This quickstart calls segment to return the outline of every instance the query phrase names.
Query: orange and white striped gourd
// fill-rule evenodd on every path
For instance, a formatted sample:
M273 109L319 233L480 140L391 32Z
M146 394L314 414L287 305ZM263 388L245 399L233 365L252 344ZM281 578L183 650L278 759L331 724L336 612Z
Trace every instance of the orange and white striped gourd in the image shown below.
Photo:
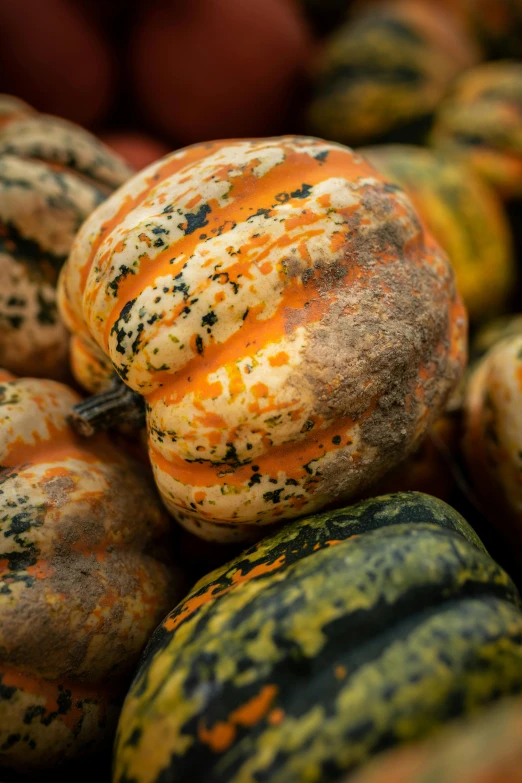
M177 151L136 175L93 213L80 230L60 280L60 300L63 317L76 336L73 365L80 380L90 382L86 364L98 369L92 389L99 390L106 356L124 383L146 400L150 461L164 502L177 520L201 537L223 541L252 537L260 526L315 511L335 498L348 498L364 488L412 451L442 409L447 396L460 376L465 357L466 317L446 255L424 230L407 196L347 147L307 137L210 142Z

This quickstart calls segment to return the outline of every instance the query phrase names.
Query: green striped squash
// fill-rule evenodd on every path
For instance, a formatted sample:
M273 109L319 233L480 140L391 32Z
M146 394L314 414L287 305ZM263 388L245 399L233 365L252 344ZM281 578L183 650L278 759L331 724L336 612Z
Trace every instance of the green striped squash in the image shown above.
M131 172L121 160L87 131L67 121L37 113L24 103L10 96L0 95L0 366L17 374L59 379L65 377L68 347L67 332L58 315L55 289L59 271L67 257L74 237L81 224L105 197L127 179Z
M431 145L444 153L453 155L465 162L496 191L505 202L522 198L522 63L518 61L502 61L484 63L463 73L455 82L446 97L439 105L430 138Z
M115 783L304 783L328 783L361 764L376 752L425 735L454 716L473 713L497 697L522 690L522 617L518 592L504 571L490 558L467 523L445 503L423 494L405 493L370 499L352 507L295 521L199 582L186 599L169 614L152 638L124 706L116 739Z
M357 13L327 38L314 71L314 93L308 109L308 126L313 135L353 146L385 142L422 143L430 128L434 110L456 75L478 62L479 54L465 28L440 5L408 0L383 1L375 4L361 3Z

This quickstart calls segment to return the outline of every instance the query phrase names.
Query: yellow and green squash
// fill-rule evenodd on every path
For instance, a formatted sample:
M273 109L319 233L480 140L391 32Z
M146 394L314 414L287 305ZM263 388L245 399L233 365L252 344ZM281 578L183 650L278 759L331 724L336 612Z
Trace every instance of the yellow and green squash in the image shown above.
M275 783L328 783L360 765L377 752L426 735L454 717L483 710L491 701L522 690L522 618L520 598L508 575L491 559L463 518L443 502L422 494L406 493L375 498L345 509L294 521L200 581L188 596L169 614L152 637L124 705L118 729L115 752L114 783L244 783L257 780Z
M362 3L359 12L327 38L317 64L313 96L308 111L309 130L314 134L353 146L384 142L419 143L426 137L435 108L445 94L448 86L457 74L479 61L479 53L465 28L439 4L422 3L417 0L394 0L367 5Z
M466 72L458 78L446 98L439 106L431 135L431 144L437 149L457 156L467 163L506 200L522 197L522 62L498 61L483 64Z

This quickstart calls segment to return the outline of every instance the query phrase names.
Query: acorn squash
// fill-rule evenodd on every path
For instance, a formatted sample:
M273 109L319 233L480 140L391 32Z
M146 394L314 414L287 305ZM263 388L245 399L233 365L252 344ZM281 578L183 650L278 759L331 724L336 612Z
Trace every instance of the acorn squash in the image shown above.
M129 390L146 406L151 464L164 502L177 520L201 537L218 540L256 537L260 526L317 510L333 500L354 496L415 449L458 380L465 358L466 316L446 256L422 227L408 197L348 148L305 137L215 142L183 149L142 171L96 210L82 227L60 278L62 316L83 345L73 344L77 378L99 389L106 356ZM89 402L79 417L95 426L97 410L105 424L116 423L123 408L115 391L108 394L113 410Z
M169 614L152 637L123 708L116 741L114 782L153 783L243 783L263 780L272 783L329 783L379 751L426 735L454 717L479 711L493 700L522 690L522 618L519 595L507 575L487 554L466 521L440 500L413 493L375 498L352 507L293 522L199 582L187 597Z

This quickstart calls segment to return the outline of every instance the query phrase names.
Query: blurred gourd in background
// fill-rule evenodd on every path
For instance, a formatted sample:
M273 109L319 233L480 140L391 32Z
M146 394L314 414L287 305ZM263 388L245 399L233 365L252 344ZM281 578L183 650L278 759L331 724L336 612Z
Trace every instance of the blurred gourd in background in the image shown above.
M454 84L448 95L438 108L430 142L435 148L456 155L466 162L506 200L522 197L522 62L492 62L483 64L463 74Z
M483 505L494 526L510 540L518 560L522 559L522 332L496 341L475 367L469 380L465 403L465 421L464 452L469 470Z
M260 3L241 0L194 0L178 3L155 0L142 6L130 38L130 69L138 105L153 127L182 144L228 137L268 135L281 132L292 122L292 107L296 108L296 102L312 49L312 39L299 5L291 0L264 0Z
M69 119L89 128L104 119L115 96L116 82L115 64L110 44L90 15L85 13L80 3L70 0L0 0L0 26L1 36L0 59L0 90L18 95L41 111Z
M131 170L121 159L81 127L62 119L37 113L29 106L10 96L0 95L0 363L6 369L20 374L61 379L66 378L68 335L57 313L55 288L60 269L67 257L76 232L87 217L113 190L130 176Z
M405 0L362 5L355 16L335 31L326 42L316 70L314 97L308 109L309 128L315 134L353 146L385 141L420 142L424 140L429 129L433 113L454 77L480 60L480 53L473 40L455 18L438 6Z

